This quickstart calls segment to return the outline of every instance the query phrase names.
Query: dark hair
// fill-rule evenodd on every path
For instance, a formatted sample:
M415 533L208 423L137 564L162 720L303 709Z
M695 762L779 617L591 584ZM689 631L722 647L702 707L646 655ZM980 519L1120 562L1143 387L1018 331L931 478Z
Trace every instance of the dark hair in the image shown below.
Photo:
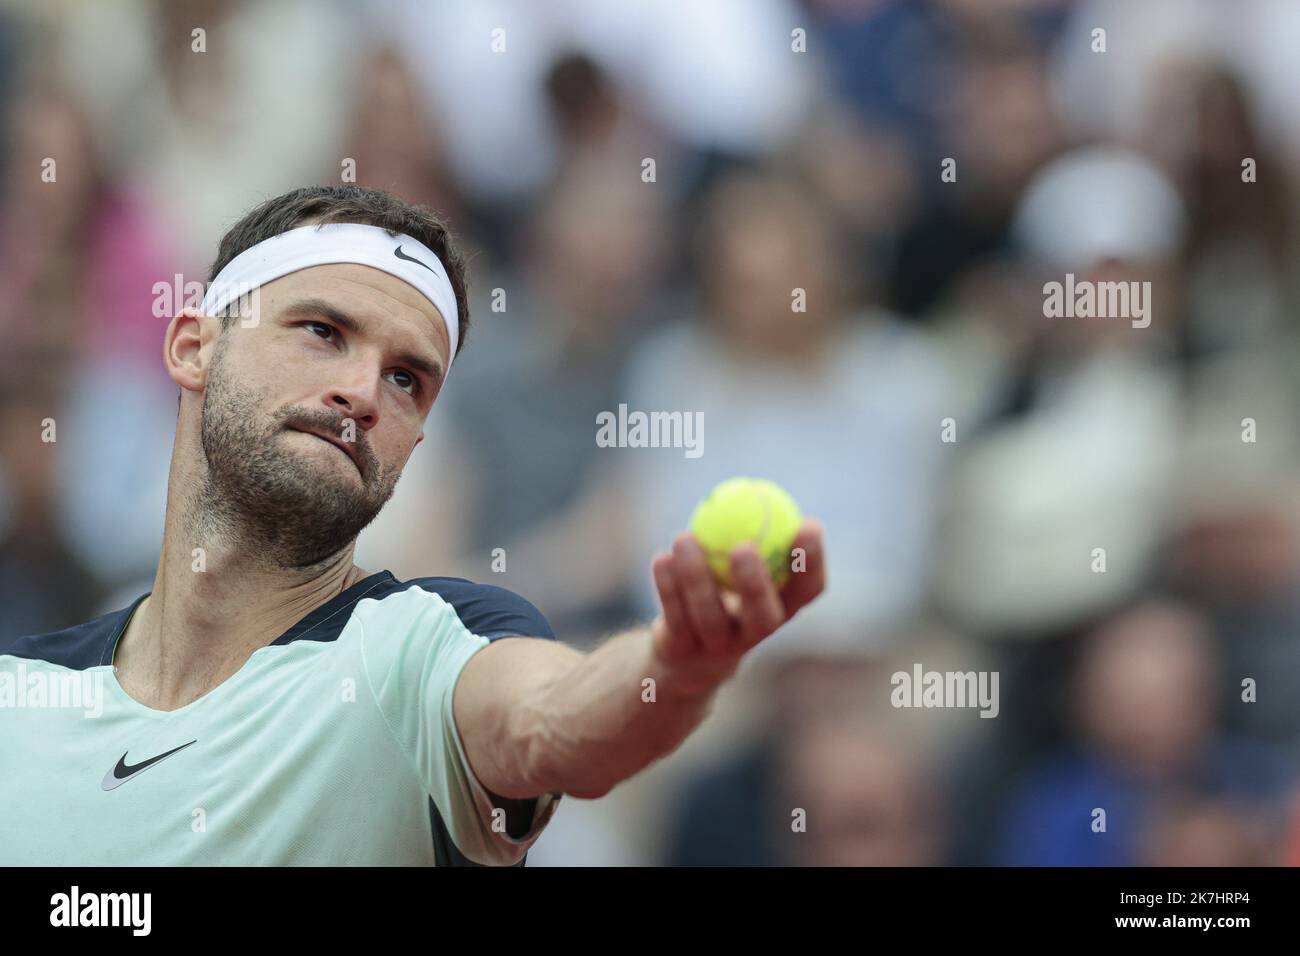
M404 233L418 240L436 254L445 267L454 292L459 315L457 356L463 350L468 332L469 320L465 262L445 222L429 207L410 204L382 190L353 185L304 186L263 202L245 215L222 237L209 277L211 283L229 262L242 252L267 239L307 224L350 223L376 226L388 230L391 234ZM231 327L236 302L223 320L223 329Z

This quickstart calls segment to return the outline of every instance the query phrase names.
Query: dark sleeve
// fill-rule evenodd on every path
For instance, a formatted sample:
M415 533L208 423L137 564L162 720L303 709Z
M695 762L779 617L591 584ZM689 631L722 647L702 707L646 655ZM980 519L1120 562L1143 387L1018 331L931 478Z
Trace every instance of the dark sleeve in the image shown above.
M421 578L412 582L427 590L434 591L454 607L460 619L472 633L494 640L506 637L522 636L556 640L555 635L548 621L538 608L520 595L500 586L473 582L457 578Z

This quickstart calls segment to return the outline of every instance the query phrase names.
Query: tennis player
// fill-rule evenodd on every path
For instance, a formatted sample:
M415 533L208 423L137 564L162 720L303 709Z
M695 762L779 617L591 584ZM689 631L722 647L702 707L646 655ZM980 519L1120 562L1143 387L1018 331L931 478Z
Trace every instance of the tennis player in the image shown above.
M33 865L352 864L521 865L564 794L595 799L678 746L706 716L715 691L745 654L823 590L821 526L806 521L794 545L806 549L807 565L779 593L756 549L744 545L731 556L739 593L720 593L695 538L683 531L652 562L663 613L648 626L615 636L587 655L559 643L537 607L504 588L441 576L404 581L353 564L355 538L388 501L465 341L468 320L463 263L442 223L431 213L376 190L336 186L301 188L257 206L223 237L203 305L172 317L165 334L164 363L181 390L161 555L152 590L122 610L61 631L0 642L0 754L0 863ZM103 691L93 712L55 699L72 678Z

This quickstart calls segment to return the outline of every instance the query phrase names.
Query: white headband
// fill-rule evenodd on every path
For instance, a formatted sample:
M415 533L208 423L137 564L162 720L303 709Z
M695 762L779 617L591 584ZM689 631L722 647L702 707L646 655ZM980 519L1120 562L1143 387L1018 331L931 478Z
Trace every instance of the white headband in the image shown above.
M428 247L406 234L391 235L384 228L352 223L333 223L298 227L258 243L233 258L210 284L201 306L204 314L217 315L231 303L255 288L291 273L317 265L351 263L370 266L400 278L424 295L437 309L446 327L449 342L448 371L458 345L458 314L455 294L442 263Z

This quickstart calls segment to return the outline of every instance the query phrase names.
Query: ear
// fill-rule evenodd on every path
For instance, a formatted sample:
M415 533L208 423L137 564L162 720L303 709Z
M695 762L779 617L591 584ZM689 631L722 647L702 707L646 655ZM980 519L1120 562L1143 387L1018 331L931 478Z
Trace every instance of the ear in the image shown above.
M185 308L169 322L164 341L164 365L169 375L183 390L199 392L205 387L207 372L215 342L220 330L220 319L205 315L195 308Z

